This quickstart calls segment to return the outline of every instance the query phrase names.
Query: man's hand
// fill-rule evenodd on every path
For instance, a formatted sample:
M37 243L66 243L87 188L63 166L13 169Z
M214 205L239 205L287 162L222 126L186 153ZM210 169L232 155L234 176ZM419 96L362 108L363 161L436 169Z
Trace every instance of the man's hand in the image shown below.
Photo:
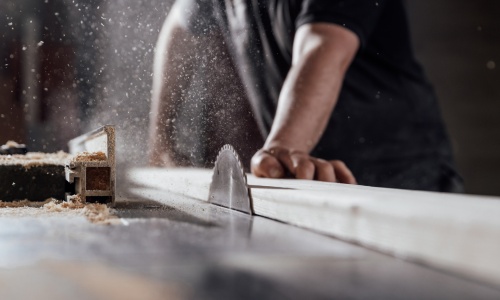
M320 181L346 183L349 184L357 184L355 179L352 173L342 161L336 160L328 161L312 157L305 153L298 150L290 150L280 147L275 147L268 150L264 149L259 150L253 157L251 163L251 172L258 177L275 178L282 178L286 176L287 171L293 175L298 179L316 180Z
M309 156L309 154L319 141L327 125L337 100L345 74L359 47L359 39L353 32L341 26L325 23L312 23L300 26L295 34L293 50L292 65L281 91L276 114L270 132L263 149L256 153L252 159L251 168L253 174L260 177L277 178L284 177L287 170L298 179L304 179L355 184L356 179L342 161L327 161Z

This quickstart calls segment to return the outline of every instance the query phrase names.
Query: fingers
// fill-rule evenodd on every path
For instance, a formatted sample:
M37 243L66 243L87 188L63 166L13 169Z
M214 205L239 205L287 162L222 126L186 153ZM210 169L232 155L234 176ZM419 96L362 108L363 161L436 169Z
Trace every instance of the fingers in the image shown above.
M254 175L258 177L275 178L283 178L285 174L285 170L289 170L297 179L314 180L329 182L337 182L349 184L357 184L356 180L352 173L343 162L338 160L328 161L321 159L314 158L303 152L299 152L289 151L285 149L275 149L265 150L261 149L252 157L251 164L251 170Z
M333 166L336 178L337 178L338 182L342 183L351 184L357 184L356 180L352 173L349 169L342 161L338 160L333 160L329 163Z
M301 153L290 153L290 151L283 149L275 149L265 150L261 149L252 157L251 164L251 170L254 175L259 177L274 178L283 178L285 174L285 169L289 170L297 179L308 179L312 180L314 178L315 170L315 165L310 160L308 155Z
M326 161L322 159L312 159L313 163L315 164L316 170L315 175L316 173L316 180L320 181L331 182L337 182L335 174L333 165L327 161Z
M251 173L258 177L275 178L282 178L284 175L284 170L281 164L278 159L266 151L261 149L252 157L251 164Z
M299 152L292 152L287 154L285 158L281 157L284 155L278 155L278 159L294 174L297 179L313 180L315 179L321 181L332 182L336 182L336 179L334 171L333 165L326 161L322 159L318 159L311 157L305 153ZM288 158L290 162L286 162Z
M308 155L293 155L292 153L291 158L294 167L291 171L295 176L298 179L312 180L314 179L315 171L315 164L313 163Z

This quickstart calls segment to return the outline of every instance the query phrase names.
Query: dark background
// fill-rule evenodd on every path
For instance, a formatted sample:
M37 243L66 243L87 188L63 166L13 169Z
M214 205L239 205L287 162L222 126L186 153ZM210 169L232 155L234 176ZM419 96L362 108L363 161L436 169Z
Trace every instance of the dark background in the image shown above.
M473 1L463 0L409 0L408 6L416 55L424 66L431 81L435 87L449 133L451 136L458 168L464 179L467 193L496 195L500 195L500 17L500 1L490 0L477 0Z
M173 1L151 0L147 1L131 0L110 1L92 0L77 1L69 0L10 0L0 2L0 111L0 144L13 140L26 143L30 150L48 152L67 149L66 143L71 138L104 124L115 124L117 128L117 174L124 174L127 167L146 165L149 105L151 94L152 68L155 45L159 30ZM467 193L494 195L500 195L500 22L500 0L407 0L416 54L434 84L453 145L459 171L464 176ZM214 40L207 48L193 84L185 93L186 102L178 124L182 124L178 139L180 148L191 157L193 165L210 167L219 147L228 142L236 146L246 162L262 142L249 118L249 107L242 101L245 96L226 51ZM118 188L124 182L118 178Z

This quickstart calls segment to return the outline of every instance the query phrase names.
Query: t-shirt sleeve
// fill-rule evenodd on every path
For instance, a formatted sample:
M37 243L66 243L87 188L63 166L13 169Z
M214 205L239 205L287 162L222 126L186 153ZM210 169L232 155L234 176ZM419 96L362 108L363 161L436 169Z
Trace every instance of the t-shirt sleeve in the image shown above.
M179 19L182 27L188 30L192 33L196 35L204 35L209 33L216 29L218 25L217 21L214 15L213 5L212 0L177 0L175 4L177 7L180 13Z
M375 27L383 10L384 5L387 0L303 0L300 12L295 23L297 29L303 24L321 22L331 23L346 27L355 33L360 38L361 47L364 47L371 33Z

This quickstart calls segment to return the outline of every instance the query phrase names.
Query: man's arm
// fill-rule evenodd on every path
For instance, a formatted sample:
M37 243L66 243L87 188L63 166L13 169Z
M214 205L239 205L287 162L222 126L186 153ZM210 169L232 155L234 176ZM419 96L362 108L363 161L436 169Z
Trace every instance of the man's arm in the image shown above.
M332 113L342 86L344 76L359 47L359 39L353 32L341 26L325 23L313 23L300 26L295 35L292 66L281 91L276 115L270 133L263 148L252 159L252 173L259 177L279 178L284 176L285 171L284 167L299 179L317 179L323 181L350 183L357 183L349 169L340 161L333 161L329 162L309 156L310 151L314 148L323 134Z
M200 41L190 33L181 27L179 21L179 11L178 6L174 5L167 18L161 30L157 44L154 61L153 90L150 116L149 165L154 166L180 166L189 164L189 159L178 153L175 148L176 119L179 107L183 100L182 94L189 84L192 78L196 61L196 53Z

